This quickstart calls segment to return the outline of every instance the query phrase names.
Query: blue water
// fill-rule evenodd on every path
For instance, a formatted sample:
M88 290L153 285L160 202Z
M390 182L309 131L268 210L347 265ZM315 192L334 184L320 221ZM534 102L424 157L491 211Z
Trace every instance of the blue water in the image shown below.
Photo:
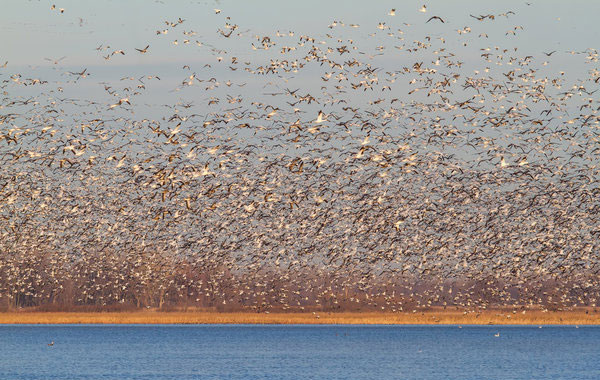
M593 379L600 380L600 327L555 326L551 327L479 326L333 326L281 326L203 325L178 326L134 325L103 326L83 325L19 326L0 326L0 380L25 379L29 380L70 379L372 379Z

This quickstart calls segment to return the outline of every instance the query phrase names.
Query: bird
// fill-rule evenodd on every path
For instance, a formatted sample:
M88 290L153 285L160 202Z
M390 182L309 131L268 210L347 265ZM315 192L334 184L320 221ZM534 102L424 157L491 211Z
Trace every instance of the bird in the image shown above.
M61 61L67 57L65 56L62 57L58 59L44 58L46 60L53 63L55 65L56 65Z
M54 341L53 341L49 343L48 342L47 346L53 346L54 345Z
M134 49L141 53L143 54L147 53L148 49L150 45L147 45L145 48L141 49L136 48Z
M317 118L314 122L315 123L321 123L325 121L326 121L326 117L324 113L321 111L319 111Z
M433 20L438 20L443 23L444 23L444 20L438 16L433 16L429 18L426 22L427 23Z

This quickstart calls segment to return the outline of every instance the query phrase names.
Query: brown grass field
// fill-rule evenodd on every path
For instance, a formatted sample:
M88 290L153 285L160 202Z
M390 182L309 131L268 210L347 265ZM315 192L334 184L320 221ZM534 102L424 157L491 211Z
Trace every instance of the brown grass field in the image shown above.
M529 310L525 311L497 310L490 310L475 312L467 312L455 310L433 310L412 313L360 312L273 313L184 311L167 312L155 311L110 312L47 312L25 311L0 313L0 324L400 324L454 324L458 325L476 324L480 325L489 324L546 325L554 324L577 325L600 325L600 312L594 309L580 309L569 311L553 311Z

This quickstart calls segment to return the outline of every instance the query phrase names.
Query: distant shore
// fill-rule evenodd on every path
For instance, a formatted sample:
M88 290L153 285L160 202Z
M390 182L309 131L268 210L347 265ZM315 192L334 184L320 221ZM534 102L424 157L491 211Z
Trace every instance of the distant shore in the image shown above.
M425 324L486 325L490 324L499 325L600 325L600 313L592 309L579 309L571 311L554 311L528 310L524 311L488 310L477 312L470 312L451 310L434 310L411 312L331 312L287 313L276 312L268 313L234 312L178 311L174 312L152 311L108 312L45 312L29 311L7 312L0 313L0 324L350 324L396 324L400 325Z

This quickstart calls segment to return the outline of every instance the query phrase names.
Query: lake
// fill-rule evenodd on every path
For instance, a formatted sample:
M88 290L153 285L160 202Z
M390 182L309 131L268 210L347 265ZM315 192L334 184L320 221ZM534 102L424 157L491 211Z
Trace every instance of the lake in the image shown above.
M600 379L600 327L548 326L440 326L260 325L0 325L0 379L10 380L89 379L387 379Z

